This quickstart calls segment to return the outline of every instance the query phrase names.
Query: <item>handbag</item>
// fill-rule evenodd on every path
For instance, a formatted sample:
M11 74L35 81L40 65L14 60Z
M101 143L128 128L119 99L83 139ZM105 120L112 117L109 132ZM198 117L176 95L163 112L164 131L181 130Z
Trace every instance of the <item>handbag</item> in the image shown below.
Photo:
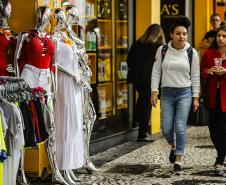
M207 126L209 123L209 109L207 103L208 102L203 101L203 99L201 96L200 100L200 104L198 109L195 113L193 110L193 107L191 107L191 109L189 113L188 120L188 125L203 126Z

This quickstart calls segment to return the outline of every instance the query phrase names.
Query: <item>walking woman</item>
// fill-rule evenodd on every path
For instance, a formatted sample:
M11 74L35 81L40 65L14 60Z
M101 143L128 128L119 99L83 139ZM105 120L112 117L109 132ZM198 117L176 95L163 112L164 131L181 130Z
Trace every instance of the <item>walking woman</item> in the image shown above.
M139 123L139 132L137 140L139 142L147 142L152 141L149 135L149 125L151 110L151 105L150 101L151 93L151 88L150 86L152 69L155 57L155 53L160 45L165 44L165 37L161 26L157 24L152 24L147 28L145 32L141 37L141 38L134 42L129 52L127 59L129 71L128 72L127 82L132 83L135 89L138 93L138 97L134 113L134 122Z
M170 162L174 164L174 170L175 174L179 174L183 172L181 161L184 152L186 140L186 128L188 115L193 102L193 110L196 111L199 105L200 73L199 58L195 49L191 47L187 41L188 33L188 28L190 25L190 20L186 17L183 16L178 18L172 26L170 34L172 40L166 46L162 46L157 50L155 62L153 66L151 88L152 86L151 101L152 105L156 107L158 99L157 97L159 90L160 80L161 82L161 106L161 119L162 133L171 147L169 158Z
M215 148L217 151L217 156L215 164L215 172L217 176L224 176L224 170L223 172L224 165L223 165L226 153L226 61L225 63L226 57L226 28L224 24L218 30L215 36L211 48L207 49L202 58L201 63L201 76L202 80L206 80L207 84L208 100L209 112L210 116L209 125L210 136Z

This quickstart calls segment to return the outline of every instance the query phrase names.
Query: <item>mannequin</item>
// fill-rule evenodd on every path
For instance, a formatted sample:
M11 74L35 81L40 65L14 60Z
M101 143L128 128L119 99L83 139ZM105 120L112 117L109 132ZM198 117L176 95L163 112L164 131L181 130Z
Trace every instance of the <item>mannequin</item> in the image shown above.
M16 43L16 37L14 33L10 30L8 25L7 20L10 17L11 13L11 5L9 1L7 0L0 0L0 76L9 76L13 75L13 69L12 65L13 61L13 53L15 49Z
M51 37L45 30L49 22L50 15L51 11L48 7L42 6L37 9L37 23L35 29L29 31L24 33L21 33L19 37L16 52L16 63L18 63L19 71L17 69L17 73L21 74L21 77L24 78L31 88L41 87L49 93L50 93L51 79L50 69L53 60L54 52L54 45Z
M62 9L58 8L54 10L52 18L53 38L56 50L55 55L55 64L56 68L55 72L56 82L56 94L54 112L54 116L56 127L56 146L57 150L56 155L58 165L60 170L62 170L63 174L65 178L68 182L73 184L77 179L71 170L81 168L84 164L84 144L83 135L82 92L81 75L78 61L77 48L76 44L69 38L65 31L67 24L65 12Z
M90 160L89 153L89 147L91 134L93 126L94 123L96 119L96 115L94 107L92 100L90 96L92 89L90 85L90 78L92 74L90 69L88 65L87 64L88 56L86 53L85 47L85 43L78 37L72 29L73 25L78 24L79 19L79 15L78 10L74 5L66 5L65 7L66 13L68 20L68 26L67 31L70 38L76 43L77 47L78 48L77 53L79 57L79 65L82 72L81 80L83 85L83 123L85 128L84 130L85 158L85 162L84 166L88 172L91 172L98 171Z
M42 87L47 93L48 97L47 106L53 115L53 111L51 108L52 101L51 80L52 75L50 69L52 65L54 54L54 44L50 35L44 31L48 25L51 13L51 10L46 6L41 6L37 8L37 21L35 29L24 33L20 33L18 40L17 45L15 56L15 63L17 76L20 76L28 83L31 88ZM62 176L58 168L56 160L55 132L55 125L52 119L51 124L49 131L49 136L45 144L47 153L52 170L52 178L54 182L58 182L65 185L69 185Z

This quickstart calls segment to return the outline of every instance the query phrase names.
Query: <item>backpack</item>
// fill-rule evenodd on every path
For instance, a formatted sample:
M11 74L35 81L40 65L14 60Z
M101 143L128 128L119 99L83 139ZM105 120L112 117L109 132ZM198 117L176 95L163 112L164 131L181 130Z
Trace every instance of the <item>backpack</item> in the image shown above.
M190 68L191 70L191 66L193 55L193 48L190 46L187 50L188 59L189 59ZM162 63L164 59L167 51L168 49L168 45L163 45L161 52L161 61ZM161 90L161 78L160 80L159 91L158 97L160 100Z

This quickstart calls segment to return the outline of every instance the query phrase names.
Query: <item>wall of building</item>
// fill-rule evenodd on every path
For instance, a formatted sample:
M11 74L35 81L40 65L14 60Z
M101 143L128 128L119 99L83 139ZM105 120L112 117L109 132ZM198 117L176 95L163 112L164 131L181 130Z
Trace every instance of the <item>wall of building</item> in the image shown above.
M138 39L144 32L149 25L153 23L160 23L160 0L136 0L136 7L135 5L136 11L136 39Z
M30 29L34 28L35 24L35 11L36 5L35 0L15 0L11 0L12 9L12 13L10 19L9 18L9 23L11 30L18 33L19 32L26 31Z
M210 17L213 12L213 1L211 0L194 0L194 44L195 48L199 49L199 45L206 32L210 30L211 28L210 21Z

